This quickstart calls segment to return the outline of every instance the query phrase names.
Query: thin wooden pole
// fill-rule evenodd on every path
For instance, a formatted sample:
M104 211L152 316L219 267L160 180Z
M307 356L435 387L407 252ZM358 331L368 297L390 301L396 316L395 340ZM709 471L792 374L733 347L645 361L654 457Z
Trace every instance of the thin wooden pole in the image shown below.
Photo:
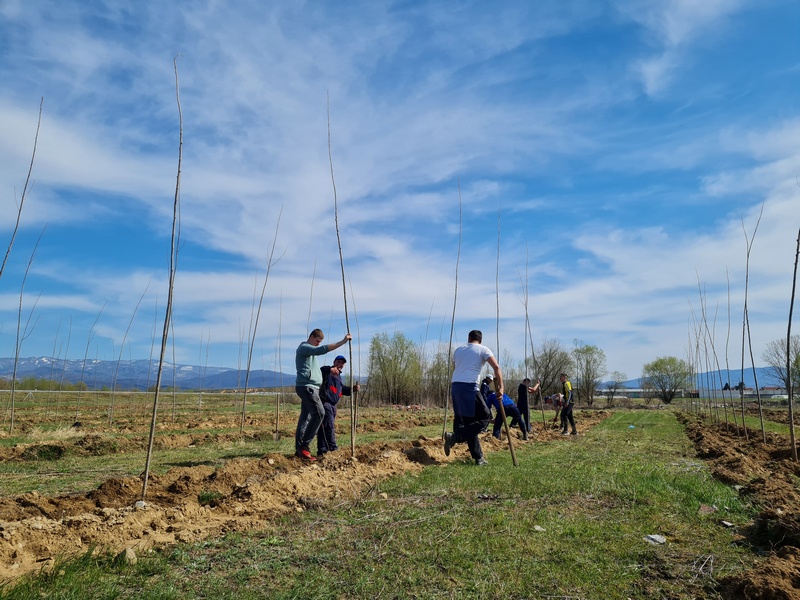
M176 56L173 60L176 86L176 96L179 118L179 140L176 185L174 199L170 258L169 265L169 276L168 293L159 360L153 403L145 467L143 475L143 482L141 500L144 501L146 497L150 466L157 419L157 410L163 370L163 366L172 316L172 307L175 278L180 238L180 180L182 160L183 125L180 98L180 91Z
M334 217L340 263L342 279L344 309L347 333L350 334L349 320L347 302L347 289L345 271L339 224L338 209L338 201L332 157L330 117L330 102L328 93L327 98L327 118L328 150L330 167L334 198ZM355 403L357 399L351 392L350 412L351 446L351 456L355 458L355 444L357 420L356 409ZM348 340L349 360L351 367L349 374L349 385L352 391L353 385L353 359L352 340Z

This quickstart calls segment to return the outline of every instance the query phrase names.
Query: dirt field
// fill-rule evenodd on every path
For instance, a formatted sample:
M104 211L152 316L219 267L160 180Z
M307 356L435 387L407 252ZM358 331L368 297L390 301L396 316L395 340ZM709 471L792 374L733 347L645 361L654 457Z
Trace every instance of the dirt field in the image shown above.
M146 503L139 503L143 482L138 478L109 479L88 494L48 497L33 492L17 497L0 499L0 579L5 580L52 565L59 556L85 552L93 546L117 552L129 548L138 552L156 545L196 541L227 532L258 529L264 521L285 513L355 498L384 478L419 469L426 465L467 459L467 450L461 445L445 458L440 439L421 438L408 442L359 444L354 460L345 448L311 465L281 454L230 460L220 469L203 466L174 468L164 475L150 477ZM722 581L730 598L800 598L800 495L797 484L800 467L791 460L787 439L770 436L765 446L757 432L751 432L749 441L737 436L732 427L705 425L693 417L683 416L683 421L700 457L708 462L716 478L735 486L764 508L742 541L772 554L769 561L759 561L749 572ZM101 448L107 440L102 431L70 440L71 451ZM190 435L160 434L160 445L187 444L197 441ZM1 460L24 460L32 445L5 450ZM409 414L395 423L433 424L439 417ZM594 425L605 415L600 411L581 414L582 426ZM488 452L506 449L506 445L487 436L484 446ZM555 429L532 436L530 444L558 437ZM366 420L363 430L400 426Z
M762 510L749 531L744 532L745 541L770 556L769 560L760 562L745 573L723 580L722 584L729 598L764 599L800 599L800 493L797 488L800 477L800 464L792 460L788 437L767 434L767 444L763 443L760 431L749 430L749 440L730 425L707 426L693 418L683 417L688 434L694 443L699 457L708 463L715 477L738 488L741 494L748 495Z

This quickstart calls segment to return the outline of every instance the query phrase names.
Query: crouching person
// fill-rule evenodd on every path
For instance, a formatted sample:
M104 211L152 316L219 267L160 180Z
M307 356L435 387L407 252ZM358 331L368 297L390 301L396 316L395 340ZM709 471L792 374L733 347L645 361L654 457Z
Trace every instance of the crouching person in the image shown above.
M358 382L352 388L344 385L341 376L346 360L344 356L340 355L335 358L332 367L322 367L323 384L320 389L320 396L323 402L324 414L323 420L317 436L317 453L320 458L330 451L334 451L338 449L335 436L335 420L337 413L337 406L342 395L351 396L353 390L360 391Z
M492 435L498 439L502 438L500 434L503 423L503 411L506 417L512 417L511 427L516 423L520 426L522 433L523 440L528 440L528 434L526 425L519 409L513 400L507 394L502 394L502 411L500 406L500 402L496 393L492 391L487 399L489 406L495 408L497 412L494 422Z

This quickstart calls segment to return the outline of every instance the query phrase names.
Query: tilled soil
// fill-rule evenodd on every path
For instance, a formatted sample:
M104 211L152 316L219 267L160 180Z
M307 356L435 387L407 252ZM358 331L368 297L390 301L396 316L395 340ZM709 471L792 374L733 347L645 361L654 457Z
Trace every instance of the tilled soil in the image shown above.
M357 446L355 459L346 448L310 465L292 456L270 454L257 459L234 459L217 469L205 466L172 469L165 474L149 477L146 502L141 503L142 481L138 477L110 479L87 494L46 497L35 492L0 500L0 581L51 566L57 558L86 552L90 547L117 552L129 548L135 551L178 542L192 542L233 531L258 530L265 521L292 511L301 511L355 499L384 479L430 465L469 459L465 446L457 446L449 458L444 455L441 440L422 438L409 442L375 443ZM761 508L758 518L743 534L742 541L769 558L754 558L750 570L720 580L721 591L728 598L771 599L800 599L800 464L792 460L788 436L768 435L764 444L760 432L750 431L747 438L731 424L711 424L686 414L680 416L700 458L708 463L714 476L735 487ZM100 433L75 440L88 453L102 452L106 440ZM528 443L515 438L518 445L560 438L556 429L534 433ZM581 414L582 430L602 420L608 413L587 411ZM24 460L33 445L6 452L2 460ZM201 441L193 438L165 434L160 443L167 445ZM506 450L507 444L486 436L483 441L486 452Z
M714 476L735 487L760 507L760 513L750 529L743 532L745 543L751 544L756 551L768 555L768 559L755 561L752 568L739 574L723 578L720 583L725 596L734 599L744 598L758 600L800 599L800 467L800 463L793 461L789 437L767 433L765 444L760 431L749 430L746 435L732 424L708 425L696 418L682 415L689 436L694 443L699 457L708 463Z
M402 473L420 470L426 465L469 459L466 446L460 445L446 458L441 440L422 438L409 442L374 443L357 446L355 459L348 449L341 449L314 463L308 463L292 456L269 454L257 459L246 458L230 460L221 468L202 466L175 468L162 475L150 475L145 502L141 502L142 480L136 477L110 479L87 494L46 497L34 492L11 498L0 498L0 580L12 579L26 573L51 566L58 557L84 553L91 547L116 552L130 548L135 551L178 542L192 542L234 531L256 530L268 520L289 512L323 507L329 504L352 500L382 480ZM90 435L71 442L90 452L108 442L102 435ZM43 445L22 447L7 451L4 460L22 460L25 452L53 451ZM189 435L160 435L160 445L183 444L202 441ZM556 430L534 433L527 443L517 438L519 431L513 433L519 445L559 437ZM499 442L487 434L483 444L487 452L507 449L507 442ZM581 428L587 428L605 417L601 412L581 416ZM419 425L420 417L408 418L408 427ZM377 424L366 422L363 428L371 430ZM63 450L64 443L53 445Z

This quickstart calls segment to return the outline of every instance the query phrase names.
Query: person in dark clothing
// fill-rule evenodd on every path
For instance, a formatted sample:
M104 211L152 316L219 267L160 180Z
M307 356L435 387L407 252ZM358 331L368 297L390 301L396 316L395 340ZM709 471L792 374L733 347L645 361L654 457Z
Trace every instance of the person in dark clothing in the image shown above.
M577 432L573 415L574 399L572 387L569 381L566 373L561 373L560 380L562 385L563 399L563 406L561 410L561 435L577 435ZM571 432L568 431L568 423L571 427Z
M528 433L524 427L521 414L517 406L511 398L507 394L502 394L503 412L501 410L498 398L496 393L492 392L487 399L488 406L493 407L497 410L497 414L495 418L492 435L497 439L501 438L501 431L503 423L503 415L512 417L512 423L517 422L520 426L522 433L523 440L528 440Z
M352 392L351 387L343 385L341 374L346 362L345 356L339 355L334 360L333 365L329 367L325 366L321 368L323 383L320 389L320 394L325 412L322 423L317 435L317 454L320 458L327 452L337 450L334 425L337 412L337 405L342 395L351 396ZM352 388L356 391L360 390L357 382Z
M527 434L531 432L531 426L528 393L534 393L539 390L540 384L539 380L533 387L529 386L531 382L529 378L525 378L519 386L518 389L518 393L517 406L522 417ZM512 426L515 424L512 421ZM524 426L520 425L521 429Z

